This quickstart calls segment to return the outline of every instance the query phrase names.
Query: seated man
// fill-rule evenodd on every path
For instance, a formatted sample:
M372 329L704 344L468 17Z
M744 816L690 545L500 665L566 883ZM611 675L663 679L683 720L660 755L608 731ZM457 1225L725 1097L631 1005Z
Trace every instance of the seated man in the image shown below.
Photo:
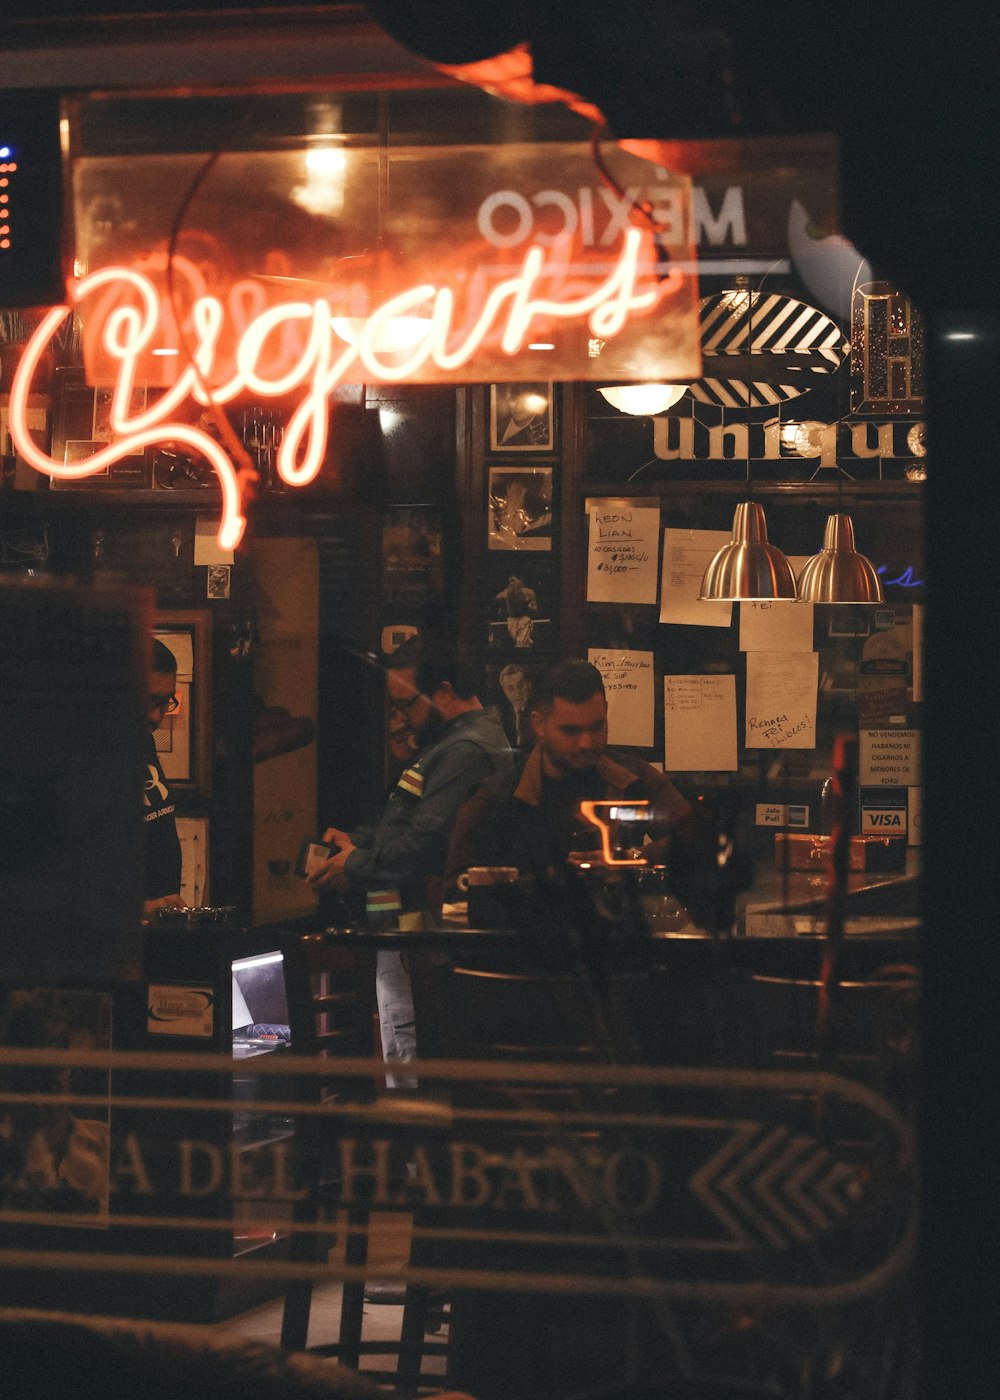
M691 807L667 776L646 762L635 767L608 752L607 704L601 672L587 661L572 659L557 664L535 685L530 718L537 742L518 769L488 780L462 807L453 830L446 870L446 884L451 884L461 871L473 865L516 866L523 874L549 878L571 854L595 851L599 844L599 831L579 817L579 803L584 800L651 801L660 834L689 816Z
M148 923L159 909L184 908L186 903L180 893L182 874L182 853L175 820L175 808L156 749L153 735L168 714L172 714L179 706L176 695L177 665L174 655L160 640L154 637L148 694L147 720L149 735L146 762L146 775L143 787L144 883L143 921Z
M512 756L498 716L479 701L472 669L448 649L427 651L419 662L407 655L403 664L389 665L387 680L390 701L408 710L418 749L398 779L374 825L348 833L330 826L323 839L336 845L337 853L317 867L309 879L316 887L364 894L369 924L400 927L426 908L429 881L440 887L452 824L462 802L490 775L507 770ZM384 949L377 954L376 985L384 1057L388 1061L408 1061L416 1057L415 1021L410 980L400 952ZM415 1081L389 1073L385 1079L389 1087L410 1087Z

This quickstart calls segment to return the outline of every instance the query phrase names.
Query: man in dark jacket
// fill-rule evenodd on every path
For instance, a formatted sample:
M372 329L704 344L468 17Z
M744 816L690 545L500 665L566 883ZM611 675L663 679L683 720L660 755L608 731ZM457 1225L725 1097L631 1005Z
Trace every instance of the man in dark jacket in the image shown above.
M640 763L637 770L608 753L607 704L601 672L589 662L572 659L557 664L534 687L531 718L537 742L519 769L487 781L462 807L452 835L446 869L446 885L471 865L516 866L522 873L544 878L556 871L571 854L595 851L599 844L599 832L579 817L579 803L584 800L621 801L650 800L656 820L655 834L662 835L690 815L690 806L668 777L648 763Z
M148 921L158 908L185 907L180 891L182 872L181 849L176 827L175 809L156 750L153 735L167 715L179 708L175 692L177 664L174 655L163 643L154 638L148 697L148 718L149 738L143 796L144 838L144 919Z
M428 906L428 882L441 883L452 825L461 804L490 776L508 770L513 759L499 718L478 700L473 672L453 652L432 649L416 664L388 669L387 685L392 702L407 708L420 748L397 780L376 823L349 833L330 827L323 838L340 849L309 877L320 888L363 891L369 923L397 927ZM378 952L376 982L384 1057L391 1061L408 1061L416 1056L414 1012L409 978L398 951ZM414 1082L387 1074L389 1087L403 1087Z

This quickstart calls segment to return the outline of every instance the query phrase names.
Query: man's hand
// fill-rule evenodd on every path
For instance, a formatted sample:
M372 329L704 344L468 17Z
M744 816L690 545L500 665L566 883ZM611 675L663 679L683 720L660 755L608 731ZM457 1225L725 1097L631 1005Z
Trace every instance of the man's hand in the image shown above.
M157 910L162 909L184 909L188 907L182 896L176 893L144 901L142 919L143 923L149 923Z
M327 828L323 835L323 842L339 847L336 853L318 865L308 879L308 883L319 888L334 889L341 888L346 882L344 866L349 855L356 849L347 833L335 828Z

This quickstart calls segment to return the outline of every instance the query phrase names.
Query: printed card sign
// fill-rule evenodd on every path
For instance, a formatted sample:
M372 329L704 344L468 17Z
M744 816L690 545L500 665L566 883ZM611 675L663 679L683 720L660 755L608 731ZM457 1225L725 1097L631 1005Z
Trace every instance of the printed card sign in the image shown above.
M908 829L908 791L906 787L862 787L859 792L860 834L880 836L906 836Z
M861 784L885 787L916 786L920 785L920 736L918 730L894 729L861 729L860 736L859 778Z
M802 830L808 828L810 808L805 804L757 803L755 811L755 824L762 827L785 828Z
M211 986L196 985L152 984L148 985L147 1006L147 1032L152 1035L211 1038L214 1026L215 993Z

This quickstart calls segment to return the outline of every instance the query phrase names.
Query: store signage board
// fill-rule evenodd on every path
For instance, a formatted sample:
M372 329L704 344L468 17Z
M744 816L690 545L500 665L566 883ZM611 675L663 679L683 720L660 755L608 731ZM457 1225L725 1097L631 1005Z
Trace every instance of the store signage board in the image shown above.
M12 391L11 428L18 449L35 469L66 479L83 479L148 446L170 441L210 461L224 493L219 545L232 548L243 534L243 478L213 434L190 423L210 403L225 405L243 395L294 402L276 463L278 475L291 487L312 481L324 462L330 397L344 384L524 381L528 379L677 380L695 377L701 366L693 251L687 239L690 183L658 166L622 152L615 166L616 191L601 181L586 145L540 144L496 147L393 148L337 150L325 171L310 170L306 152L244 152L221 156L199 184L202 156L82 157L74 168L77 267L87 271L71 289L69 303L45 316L21 361ZM81 461L54 463L32 442L21 419L37 365L72 310L80 318L88 383L112 386L111 441ZM129 401L136 386L147 387L147 407L136 414Z
M338 364L339 383L477 381L689 377L701 367L688 179L623 151L607 157L618 191L604 184L586 143L524 143L507 145L404 146L237 152L221 155L189 200L175 241L174 304L188 322L198 297L220 300L224 312L213 346L212 379L233 375L239 343L267 311L325 301L341 348L353 340L358 352ZM75 261L91 273L117 265L154 276L163 302L168 290L157 276L178 213L205 164L204 154L84 158L74 162ZM299 361L310 328L279 317L264 349L268 379ZM159 336L140 363L141 382L170 387L179 371L150 351L179 348L173 311L163 307L158 318ZM86 341L88 382L115 382L119 364L102 349L102 305L79 306L81 320L99 322ZM611 304L629 231L639 234L631 302L620 326ZM411 341L401 353L387 352L388 335L402 318ZM635 213L639 203L647 204L658 228ZM119 304L128 300L127 288L110 291Z

